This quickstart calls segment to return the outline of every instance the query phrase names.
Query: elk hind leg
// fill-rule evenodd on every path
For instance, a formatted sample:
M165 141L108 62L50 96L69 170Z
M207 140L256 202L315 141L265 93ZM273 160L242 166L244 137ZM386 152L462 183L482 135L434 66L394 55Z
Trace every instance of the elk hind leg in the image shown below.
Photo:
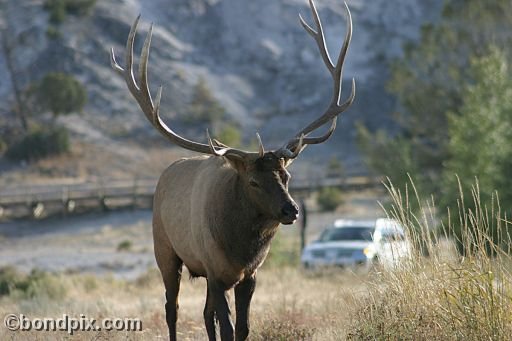
M169 340L176 340L176 325L179 307L178 300L178 296L182 271L182 261L175 253L166 235L161 235L158 230L158 226L154 225L154 248L156 261L161 273L166 291L165 295L166 299L165 309L166 311L166 320L169 331Z

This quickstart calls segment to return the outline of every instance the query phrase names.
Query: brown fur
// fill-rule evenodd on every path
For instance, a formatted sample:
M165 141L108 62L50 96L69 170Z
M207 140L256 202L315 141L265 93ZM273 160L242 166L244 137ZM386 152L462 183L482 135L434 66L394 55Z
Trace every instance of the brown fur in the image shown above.
M297 211L292 212L292 218L283 215L283 207L287 205L296 209L296 205L287 191L288 174L281 159L270 152L261 157L256 153L250 153L243 159L236 157L203 156L179 160L165 170L158 183L154 199L153 227L156 259L163 276L168 298L172 307L177 306L177 300L172 299L178 295L181 264L185 264L193 276L207 277L209 283L214 282L223 290L227 290L254 278L257 269L263 262L269 250L271 240L276 232L280 222L291 223L296 217ZM171 313L167 321L174 325L176 317ZM245 290L252 294L253 290Z

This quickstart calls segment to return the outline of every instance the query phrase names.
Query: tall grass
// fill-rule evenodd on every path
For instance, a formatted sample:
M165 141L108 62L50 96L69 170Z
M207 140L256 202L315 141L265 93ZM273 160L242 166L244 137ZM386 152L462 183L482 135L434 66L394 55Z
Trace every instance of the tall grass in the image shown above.
M370 284L368 296L356 304L351 326L347 335L349 339L361 339L384 340L390 339L467 340L509 340L512 335L512 283L510 247L510 237L507 232L511 224L502 215L497 195L487 207L480 199L478 183L472 187L472 208L465 207L462 191L457 220L450 216L446 224L439 223L432 200L422 202L411 180L410 186L403 193L389 182L387 186L392 202L388 212L389 217L397 220L407 229L407 236L413 246L412 256L391 271L376 271ZM464 245L464 256L459 256L456 243ZM498 231L498 235L491 235L491 231ZM456 242L452 236L459 236ZM411 206L411 200L417 201Z
M512 283L509 228L512 224L503 215L497 198L486 206L480 200L478 185L474 187L469 206L460 198L458 214L452 214L444 225L439 222L433 200L422 201L412 184L403 192L388 183L391 202L387 211L390 218L398 220L405 228L413 249L410 257L402 260L396 267L378 267L368 274L350 270L326 269L314 272L304 272L298 265L298 244L289 234L280 233L275 240L269 260L258 272L258 282L251 309L251 340L509 340L512 335ZM164 306L165 302L164 289L159 271L152 269L135 280L122 280L111 277L72 273L53 274L36 271L30 274L23 274L12 268L2 268L0 272L0 318L10 313L22 313L30 317L61 317L65 313L75 317L81 314L94 318L115 317L138 317L143 323L143 330L139 332L76 332L72 340L106 339L111 340L150 340L167 338ZM206 285L204 280L187 281L183 275L180 294L180 316L178 320L178 331L181 339L206 340L202 313L205 299ZM0 326L0 340L67 340L71 337L65 332L12 332ZM455 235L466 251L463 256L457 251Z

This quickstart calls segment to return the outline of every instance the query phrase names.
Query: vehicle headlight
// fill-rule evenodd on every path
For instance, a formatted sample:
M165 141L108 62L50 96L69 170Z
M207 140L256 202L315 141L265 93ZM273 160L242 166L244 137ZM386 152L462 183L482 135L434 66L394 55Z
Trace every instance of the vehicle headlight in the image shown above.
M375 249L372 245L368 245L363 251L363 252L367 258L373 258L375 255Z

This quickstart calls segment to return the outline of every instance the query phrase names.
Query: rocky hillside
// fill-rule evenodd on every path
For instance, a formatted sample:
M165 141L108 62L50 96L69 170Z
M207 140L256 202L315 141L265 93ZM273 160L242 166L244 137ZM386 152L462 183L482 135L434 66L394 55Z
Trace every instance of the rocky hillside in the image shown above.
M185 129L181 122L194 85L203 78L212 92L227 110L229 118L240 125L248 141L258 130L267 146L275 148L324 109L331 96L331 81L318 54L316 45L299 24L298 14L302 13L307 20L312 21L306 0L268 0L250 1L228 0L98 0L89 14L84 16L68 15L62 24L56 26L58 37L50 38L48 32L50 27L49 14L44 8L44 0L4 0L1 9L2 28L14 49L16 77L23 88L52 70L72 73L87 86L89 101L84 114L65 117L61 120L75 133L75 137L91 140L120 133L138 138L154 133L129 94L123 81L110 67L109 50L114 47L123 63L123 49L130 26L137 15L143 14L136 47L139 51L150 22L155 23L149 70L150 82L155 92L158 85L163 84L162 115L181 132L194 139L204 139L204 129ZM357 88L356 102L341 120L333 140L321 148L311 147L304 153L310 161L322 160L335 156L343 160L348 169L361 170L354 142L354 122L361 119L375 127L388 125L387 117L394 108L393 99L385 93L384 84L388 74L386 63L399 54L403 43L417 38L421 24L438 18L441 0L371 0L352 0L347 2L353 13L354 33L344 73L344 95L348 96L350 79L356 78ZM332 54L337 54L345 33L344 7L342 0L316 0ZM4 55L0 54L0 98L4 104L12 102L12 91Z

